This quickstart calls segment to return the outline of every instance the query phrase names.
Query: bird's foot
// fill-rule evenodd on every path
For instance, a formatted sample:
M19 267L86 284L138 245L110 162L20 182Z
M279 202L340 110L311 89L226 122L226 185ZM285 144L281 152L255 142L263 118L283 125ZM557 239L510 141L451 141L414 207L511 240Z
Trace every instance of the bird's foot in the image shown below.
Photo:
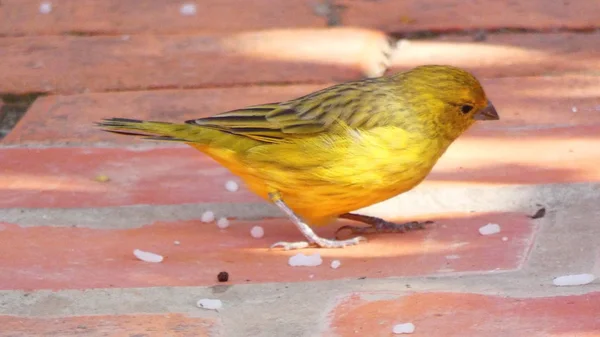
M306 248L310 246L315 246L319 248L342 248L348 246L356 245L362 241L366 241L366 238L360 236L351 239L343 240L332 240L321 238L289 208L282 199L278 192L270 193L269 196L273 203L281 209L285 213L308 241L292 242L278 242L272 245L271 248L277 247L281 247L285 250L300 249Z
M337 238L339 232L346 230L348 230L353 234L363 234L386 233L402 233L413 230L425 229L426 225L434 223L430 221L419 222L415 221L404 223L396 223L387 221L380 218L351 213L341 214L339 218L343 218L365 223L371 225L367 227L346 225L339 228L335 233Z
M345 240L330 240L316 236L310 239L314 241L312 244L307 241L291 242L287 242L281 241L271 245L271 248L281 247L285 250L292 250L308 248L308 247L313 246L320 248L342 248L348 246L357 245L362 241L366 241L366 238L360 236Z

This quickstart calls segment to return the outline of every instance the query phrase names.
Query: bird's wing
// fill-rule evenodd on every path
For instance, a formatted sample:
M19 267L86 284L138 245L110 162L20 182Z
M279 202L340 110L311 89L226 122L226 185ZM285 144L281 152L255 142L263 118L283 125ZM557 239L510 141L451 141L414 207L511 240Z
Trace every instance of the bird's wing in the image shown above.
M306 136L328 131L340 123L351 128L369 129L377 126L384 125L393 118L395 111L387 106L390 102L389 97L390 93L383 87L367 80L359 82L346 83L338 85L286 102L258 105L222 113L214 116L185 121L189 124L194 124L215 129L234 134L241 135L261 141L275 143L284 142L290 138Z

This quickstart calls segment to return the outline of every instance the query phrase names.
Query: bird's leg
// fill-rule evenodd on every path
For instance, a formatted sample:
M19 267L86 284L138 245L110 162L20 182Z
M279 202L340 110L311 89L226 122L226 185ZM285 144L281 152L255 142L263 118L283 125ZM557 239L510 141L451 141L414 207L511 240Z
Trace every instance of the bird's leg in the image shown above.
M292 242L278 242L272 245L271 248L277 247L281 247L285 250L300 249L309 247L312 244L322 248L342 248L346 246L356 245L361 241L366 241L366 239L362 237L357 237L346 240L330 240L319 237L316 233L293 212L282 199L279 193L269 193L269 196L273 203L286 214L308 241Z
M426 225L433 223L432 221L418 222L416 221L404 223L395 223L384 220L380 218L364 215L351 213L340 214L339 218L348 219L354 221L361 222L370 225L369 227L355 226L346 225L339 228L336 232L336 236L340 231L348 229L354 234L386 233L403 232L419 229L424 229Z

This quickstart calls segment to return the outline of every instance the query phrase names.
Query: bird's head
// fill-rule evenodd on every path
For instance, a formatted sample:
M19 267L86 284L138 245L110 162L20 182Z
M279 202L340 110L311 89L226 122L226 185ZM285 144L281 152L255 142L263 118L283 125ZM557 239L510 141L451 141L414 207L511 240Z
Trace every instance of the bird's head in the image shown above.
M477 121L498 120L499 116L493 105L488 99L480 83L472 74L459 68L449 66L430 65L417 67L409 71L398 74L392 77L393 80L401 80L404 93L408 94L407 100L411 101L411 105L422 108L416 108L419 119L423 120L434 130L445 133L449 138L456 138Z

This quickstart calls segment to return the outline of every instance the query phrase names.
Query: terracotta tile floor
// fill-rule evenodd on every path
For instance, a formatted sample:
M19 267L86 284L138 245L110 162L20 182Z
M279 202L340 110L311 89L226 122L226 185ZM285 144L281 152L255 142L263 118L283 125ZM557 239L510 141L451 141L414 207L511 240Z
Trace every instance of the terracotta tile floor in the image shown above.
M196 1L195 15L180 15L181 3L159 0L142 2L69 0L51 2L51 13L40 14L40 1L2 0L0 7L0 92L8 94L44 93L29 108L22 120L0 143L0 336L391 336L394 323L413 322L416 336L505 336L600 337L600 285L559 288L551 286L551 277L571 273L600 273L600 233L594 200L600 200L600 33L600 13L593 1L527 2L391 1L337 1L336 6L302 1ZM502 120L475 126L449 149L422 186L433 193L405 196L404 203L415 203L416 219L437 221L427 229L403 234L371 235L367 243L339 250L307 249L303 254L321 253L323 265L291 268L287 259L296 253L267 248L276 241L302 239L296 228L243 186L236 192L225 191L225 182L239 179L207 157L188 147L140 141L97 131L92 122L108 117L180 121L254 104L278 101L300 96L335 83L407 68L426 63L444 63L465 67L479 76ZM231 227L221 230L213 223L201 223L196 207L230 217ZM135 248L160 253L165 259L160 265L141 262L131 254ZM221 298L225 307L217 312L201 310L194 303L201 298ZM488 223L499 223L503 231L492 236L480 236L478 228ZM384 207L391 220L413 220L389 205ZM544 219L530 219L537 202L549 209ZM410 37L395 47L389 44L386 33ZM255 224L264 227L265 237L256 240L248 234ZM435 38L411 38L407 32L436 32ZM330 237L341 222L315 230ZM230 273L230 281L219 285L215 276L222 271ZM583 212L568 213L571 206L590 201ZM451 191L461 191L464 199L442 200ZM326 23L341 19L343 27L325 28ZM331 269L330 262L340 260L341 268Z

